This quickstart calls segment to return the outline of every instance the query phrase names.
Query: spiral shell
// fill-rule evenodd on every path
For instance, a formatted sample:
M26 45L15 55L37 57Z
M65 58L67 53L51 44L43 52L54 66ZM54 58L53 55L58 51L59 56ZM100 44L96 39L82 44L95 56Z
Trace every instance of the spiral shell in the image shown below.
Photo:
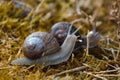
M68 33L69 27L72 26L72 28L70 32L71 33L72 33L76 30L75 26L74 26L68 22L59 22L55 24L54 24L51 29L50 32L57 40L60 45L62 45L62 44L64 41ZM81 36L82 35L80 35L77 31L76 36L79 36L78 40Z
M46 56L54 53L60 50L60 47L58 43L54 37L49 33L43 32L35 32L33 33L26 38L23 45L23 49L24 55L30 59L36 59L41 57L42 56Z

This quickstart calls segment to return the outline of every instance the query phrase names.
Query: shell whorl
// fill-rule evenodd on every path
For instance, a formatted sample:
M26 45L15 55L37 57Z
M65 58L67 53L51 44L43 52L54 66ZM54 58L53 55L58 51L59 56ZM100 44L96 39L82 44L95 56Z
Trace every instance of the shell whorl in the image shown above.
M68 22L59 22L55 24L54 24L51 29L50 32L57 40L60 45L62 45L64 41L67 36L70 26L72 26L72 30L71 28L70 33L72 33L76 30L75 26L74 26ZM77 31L76 36L80 36L81 38L81 36Z
M60 50L60 47L56 40L51 34L44 32L35 32L33 33L26 38L23 45L23 51L25 56L31 59L36 59L42 57L40 56L45 56L51 54Z
M26 39L23 46L23 51L25 56L31 59L35 59L40 57L42 54L44 50L44 45L45 45L41 39L37 37L31 37L33 38L30 37L26 38Z

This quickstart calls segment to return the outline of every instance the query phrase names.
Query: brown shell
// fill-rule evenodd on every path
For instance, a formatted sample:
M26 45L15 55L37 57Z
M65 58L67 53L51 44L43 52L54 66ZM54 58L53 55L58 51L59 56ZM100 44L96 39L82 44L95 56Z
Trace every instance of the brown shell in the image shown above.
M50 32L57 40L60 45L62 45L64 41L67 36L69 29L70 26L72 25L72 29L71 29L70 33L73 33L76 29L77 28L73 25L68 22L59 22L55 24L54 24L51 29ZM78 39L82 38L81 37L81 36L78 31L75 35L80 36Z
M23 47L23 51L25 56L31 59L36 59L42 56L44 56L48 55L53 54L58 51L60 50L60 48L59 44L55 38L49 33L43 32L35 32L33 33L27 37L24 43ZM26 47L26 43L30 38L34 38L32 37L36 37L42 40L44 44L40 51L40 53L36 53L38 52L31 50L33 51L28 51L27 49L29 48ZM31 52L33 53L30 53Z

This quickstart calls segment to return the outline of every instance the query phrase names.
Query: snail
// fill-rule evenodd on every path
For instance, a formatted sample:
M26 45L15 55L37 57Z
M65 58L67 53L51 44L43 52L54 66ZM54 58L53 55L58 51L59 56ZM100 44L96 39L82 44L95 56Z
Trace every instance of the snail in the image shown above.
M75 26L68 22L59 22L55 24L51 27L51 28L49 32L55 37L60 45L62 45L64 41L67 36L67 34L69 30L70 24L72 27L72 28L70 32L71 33L73 33L77 28ZM80 50L81 51L83 51L83 47L82 46L87 43L83 43L86 41L82 41L81 38L82 40L81 35L79 32L76 32L75 35L78 36L76 43L74 48L73 53L75 53ZM82 42L79 41L81 40Z
M97 46L98 46L99 41L104 40L103 36L98 32L96 30L96 22L95 22L92 30L89 32L88 33L86 36L82 36L82 42L83 40L85 44L81 46L85 48L87 47L87 36L89 40L89 48L93 48Z
M45 52L44 54L44 47L43 47L40 45L38 44L41 43L43 44L41 45L45 44L43 45L48 45L44 43L41 42L45 42L44 41L44 40L48 42L53 40L50 40L55 37L52 37L49 41L49 39L50 38L45 38L47 37L47 33L46 35L43 40L43 41L41 40L40 39L40 35L39 31L37 35L34 33L27 37L27 38L25 38L30 40L27 41L29 42L26 43L27 40L25 40L25 43L23 44L31 43L30 44L30 49L37 49L36 46L37 45L40 47L38 48L43 48L43 49L41 52L43 52L40 57L37 57L37 59L31 58L33 59L31 59L26 56L22 57L24 58L19 58L15 60L12 61L11 64L18 65L29 65L36 64L41 65L43 64L45 66L51 65L55 65L66 61L68 60L74 48L75 44L77 40L77 36L75 34L80 28L80 27L77 29L72 33L70 33L72 26L73 25L70 25L67 35L63 43L60 47L60 48L57 49L59 50L48 54ZM29 50L29 46L23 46L23 48L28 47ZM53 42L54 43L50 45L53 46L51 45L55 46L57 45L52 45L55 43ZM32 39L31 39L28 38L34 38ZM48 40L45 40L47 39L48 39ZM26 49L25 51L27 51ZM30 42L31 41L33 42ZM32 44L34 45L31 45ZM38 51L39 53L39 50ZM49 50L48 51L49 53Z
M10 12L12 13L9 13L11 17L13 15L17 17L18 18L22 18L20 19L27 17L25 16L29 16L28 15L32 9L32 6L22 1L16 0L0 0L0 4L5 3L3 2L9 3L13 6L15 7L11 8L14 10ZM6 7L5 8L6 10ZM16 11L17 11L17 12L16 13Z
M28 17L28 15L32 9L32 8L33 7L28 4L24 2L15 0L12 0L12 1L14 5L16 10L21 10L21 12L20 12L18 17L25 18L27 15Z

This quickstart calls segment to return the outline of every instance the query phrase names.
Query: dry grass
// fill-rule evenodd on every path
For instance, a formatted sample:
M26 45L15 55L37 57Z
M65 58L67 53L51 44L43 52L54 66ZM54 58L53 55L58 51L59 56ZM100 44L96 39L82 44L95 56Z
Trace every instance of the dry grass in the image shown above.
M118 29L114 24L110 24L109 21L111 6L114 1L115 3L115 0L43 0L39 1L35 0L20 0L26 2L25 6L22 9L21 7L17 8L15 4L11 1L4 0L2 3L2 0L1 0L0 5L0 80L47 80L45 79L51 80L56 79L67 80L65 79L71 80L75 79L76 80L90 80L94 79L113 80L119 80L120 78L120 42L118 39L117 29ZM93 24L96 19L97 21L97 31L101 33L101 35L105 38L104 41L100 42L97 48L93 48L88 51L89 50L77 51L78 52L72 54L71 58L66 62L57 65L44 67L44 66L33 65L29 66L15 66L10 64L12 60L23 56L22 47L25 37L26 37L31 33L37 31L49 31L49 30L55 22L65 21L69 22L78 21L74 24L77 28L77 26L82 25L82 27L80 31L79 31L82 35L86 35L88 31L92 29ZM27 14L26 9L29 13L30 14L26 15ZM84 55L87 53L87 56Z

